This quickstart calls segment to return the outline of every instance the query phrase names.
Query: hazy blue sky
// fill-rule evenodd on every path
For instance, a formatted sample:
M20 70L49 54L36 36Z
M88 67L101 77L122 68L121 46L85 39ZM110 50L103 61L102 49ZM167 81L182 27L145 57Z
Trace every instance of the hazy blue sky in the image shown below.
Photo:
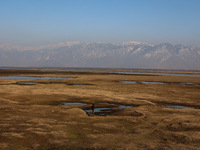
M168 42L174 44L194 44L200 46L200 0L0 0L0 43L7 43L30 46L46 45L50 43L54 43L66 41L95 42L111 42L134 41L144 41L154 43Z

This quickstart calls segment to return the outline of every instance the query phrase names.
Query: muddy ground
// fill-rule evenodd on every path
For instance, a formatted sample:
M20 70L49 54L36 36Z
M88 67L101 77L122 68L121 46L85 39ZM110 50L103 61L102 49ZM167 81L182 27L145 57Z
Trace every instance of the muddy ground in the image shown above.
M168 76L129 74L116 74L84 72L65 70L60 71L52 70L8 70L4 69L0 71L0 76L18 76L61 77L77 77L72 79L58 80L50 80L0 79L0 150L56 150L79 149L133 149L137 150L142 149L173 149L177 150L200 149L200 108L200 84L200 77ZM89 109L92 103L97 108L102 107L111 109L111 112L102 117L97 114L92 116L88 116L84 109ZM199 83L196 85L172 84L127 84L121 83L118 81L149 81L171 83ZM166 107L165 105L171 105L188 106L195 107L186 109L170 108ZM78 102L85 103L88 105L63 105L63 102ZM37 82L37 84L29 85L17 84L20 82ZM116 106L120 105L133 106L132 108L121 109Z

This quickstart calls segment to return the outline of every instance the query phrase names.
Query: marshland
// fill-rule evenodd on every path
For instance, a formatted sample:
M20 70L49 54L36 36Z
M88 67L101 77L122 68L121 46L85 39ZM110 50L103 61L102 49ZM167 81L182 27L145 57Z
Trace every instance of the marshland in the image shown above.
M11 150L15 149L20 150L47 150L86 149L161 149L199 149L200 145L200 74L199 72L166 71L110 70L66 69L16 69L0 69L0 149L5 150ZM93 115L89 115L92 103L95 106Z

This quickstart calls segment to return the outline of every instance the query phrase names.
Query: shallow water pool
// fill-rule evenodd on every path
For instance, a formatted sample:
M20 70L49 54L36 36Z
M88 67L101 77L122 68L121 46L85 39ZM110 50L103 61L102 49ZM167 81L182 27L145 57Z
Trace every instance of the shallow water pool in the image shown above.
M113 112L112 108L124 109L128 108L132 108L133 106L118 105L116 104L109 104L109 106L105 107L98 107L98 104L96 108L95 106L94 113L95 115L104 116L105 116ZM84 109L83 107L83 110L89 115L91 112L91 108L90 110L91 104L84 103L78 102L63 102L60 104L67 105L88 105L90 106Z
M0 76L0 79L14 79L29 80L62 80L69 79L73 79L76 77L42 77L28 76Z
M18 82L15 84L22 85L35 85L39 83L37 82Z
M162 82L148 81L119 81L120 83L129 84L170 84L185 85L200 85L197 83L183 82Z
M173 108L182 109L200 109L200 107L194 107L188 106L174 105L163 105L169 108Z
M63 105L89 105L85 103L75 102L62 102Z

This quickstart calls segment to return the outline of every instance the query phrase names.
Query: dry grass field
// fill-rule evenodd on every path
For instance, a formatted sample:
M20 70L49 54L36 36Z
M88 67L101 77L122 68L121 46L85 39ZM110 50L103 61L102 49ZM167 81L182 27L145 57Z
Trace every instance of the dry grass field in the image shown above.
M58 80L9 79L0 79L0 150L57 150L80 149L123 149L138 150L142 149L155 150L165 150L169 149L180 150L193 150L200 149L200 108L200 77L152 75L132 74L124 74L85 72L65 70L58 71L54 70L8 70L4 69L0 71L0 76L19 76L42 77L77 77L72 79ZM88 116L84 110L90 108L91 104L95 104L95 108L110 108L111 112L102 117L97 114L93 116ZM121 83L118 81L142 81L172 83L176 84L129 84ZM183 109L166 107L166 105L190 106L195 108L187 108ZM63 102L76 102L85 103L88 105L63 105ZM37 84L29 85L17 84L20 82L37 82ZM134 107L124 109L117 107L121 105ZM199 83L196 85L177 84L182 83Z

